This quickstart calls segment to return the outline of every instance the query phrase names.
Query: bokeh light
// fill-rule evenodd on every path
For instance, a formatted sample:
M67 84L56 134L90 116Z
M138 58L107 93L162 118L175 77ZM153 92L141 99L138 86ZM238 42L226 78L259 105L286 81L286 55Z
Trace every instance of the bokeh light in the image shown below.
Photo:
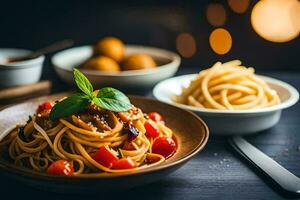
M211 47L214 52L221 55L225 54L229 52L232 46L232 39L231 35L226 29L222 28L217 28L210 34L209 41Z
M300 31L300 2L297 0L261 0L255 5L252 11L251 18L251 22L254 29L261 37L269 41L276 42L286 42L291 40L295 38L299 35Z
M177 50L183 57L188 58L192 57L196 52L196 42L194 38L191 34L187 33L182 33L178 35L176 39L176 48Z
M227 0L229 7L235 12L239 14L241 14L245 12L246 12L247 9L249 5L250 1L251 0Z
M225 9L222 4L216 3L212 3L208 5L206 10L206 14L208 22L213 26L219 27L217 26L223 26L225 24L226 20L226 13Z

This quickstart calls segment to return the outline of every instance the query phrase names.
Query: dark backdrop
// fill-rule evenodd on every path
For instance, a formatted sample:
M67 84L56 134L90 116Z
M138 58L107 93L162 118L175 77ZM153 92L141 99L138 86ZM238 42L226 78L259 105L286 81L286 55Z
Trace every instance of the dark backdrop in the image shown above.
M272 43L263 39L256 34L251 27L250 22L250 13L255 1L251 1L251 4L246 13L241 15L232 12L228 6L226 1L211 1L207 0L189 1L172 0L166 1L118 1L112 0L104 2L100 1L64 1L60 0L44 1L35 1L31 0L23 1L11 0L6 2L1 2L0 21L0 47L13 47L33 49L39 48L56 41L68 38L74 39L77 45L89 44L95 41L102 36L111 35L118 36L127 43L150 45L168 49L176 51L175 40L177 35L183 32L189 32L195 37L197 45L197 52L192 58L184 59L182 67L198 67L209 66L214 62L218 60L224 61L237 58L241 59L246 65L250 65L262 70L289 70L300 71L300 61L299 57L300 47L299 38L287 43ZM210 49L208 41L209 34L214 28L207 21L205 13L206 7L209 2L217 2L222 3L227 11L228 18L224 27L228 29L231 33L233 38L233 46L230 52L224 56L220 56L216 54Z

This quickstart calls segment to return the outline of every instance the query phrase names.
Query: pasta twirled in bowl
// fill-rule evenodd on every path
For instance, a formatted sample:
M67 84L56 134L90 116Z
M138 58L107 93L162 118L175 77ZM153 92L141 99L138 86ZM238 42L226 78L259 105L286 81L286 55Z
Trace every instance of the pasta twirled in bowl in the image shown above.
M268 84L262 79L255 75L253 68L249 68L242 66L240 60L234 60L223 64L218 62L208 69L201 71L194 80L192 80L188 87L182 89L182 93L177 96L173 96L172 100L179 103L202 108L206 108L224 110L246 110L262 108L272 106L280 103L280 99L276 91L270 88Z

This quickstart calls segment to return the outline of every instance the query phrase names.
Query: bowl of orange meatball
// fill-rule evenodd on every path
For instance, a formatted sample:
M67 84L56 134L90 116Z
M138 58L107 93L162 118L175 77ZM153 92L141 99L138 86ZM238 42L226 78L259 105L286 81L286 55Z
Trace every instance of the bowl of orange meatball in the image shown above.
M68 83L73 84L73 68L79 68L89 79L95 86L103 87L104 86L111 86L121 88L144 88L153 86L160 81L173 76L178 70L181 60L180 56L173 52L159 48L124 44L124 42L118 38L114 37L107 37L102 38L92 45L76 47L64 50L55 54L51 60L57 74Z

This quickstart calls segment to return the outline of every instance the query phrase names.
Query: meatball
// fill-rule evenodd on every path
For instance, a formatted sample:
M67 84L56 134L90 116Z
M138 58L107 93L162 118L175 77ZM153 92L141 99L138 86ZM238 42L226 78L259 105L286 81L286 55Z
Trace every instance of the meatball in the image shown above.
M110 72L118 72L120 71L120 67L117 62L112 59L108 57L102 56L97 56L99 57L94 57L87 61L83 66L84 69L96 70Z
M155 68L156 66L156 64L152 57L148 55L144 54L133 54L129 56L124 60L123 67L124 70L133 70L148 69Z
M123 43L120 39L113 37L105 37L97 42L94 46L94 56L100 56L98 55L106 56L113 59L118 62L120 62L123 60L125 52L125 47Z

